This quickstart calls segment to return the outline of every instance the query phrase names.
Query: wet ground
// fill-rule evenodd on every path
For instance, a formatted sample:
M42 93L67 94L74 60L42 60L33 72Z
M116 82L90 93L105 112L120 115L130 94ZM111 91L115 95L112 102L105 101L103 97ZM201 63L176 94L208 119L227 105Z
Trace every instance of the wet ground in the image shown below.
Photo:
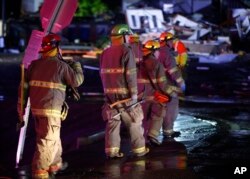
M181 136L172 140L161 137L162 143L160 147L149 146L151 150L147 156L137 158L133 156L130 150L129 138L126 129L122 128L121 133L123 138L121 150L127 155L124 158L116 160L106 160L104 152L104 129L105 125L101 118L100 109L103 102L102 97L86 96L82 95L81 101L77 102L69 101L70 109L68 119L63 122L62 131L62 137L64 152L64 160L68 162L69 166L63 173L59 173L56 178L74 179L77 178L136 178L134 179L162 178L248 178L250 170L250 109L249 104L229 103L231 104L219 103L213 103L181 102L179 115L175 125L175 130L181 131ZM19 169L15 169L16 153L19 132L18 134L15 129L17 119L16 108L16 91L19 78L19 68L17 63L10 63L1 61L0 70L1 76L0 97L0 117L1 121L0 130L0 178L29 178L30 173L30 163L34 149L34 132L32 127L33 123L31 118L29 123L23 157ZM240 173L244 166L248 169L246 172Z
M62 132L62 137L64 148L64 159L70 164L65 172L57 175L56 178L158 178L222 178L229 175L232 177L238 176L233 174L236 167L250 167L250 158L249 108L236 106L222 106L206 107L206 105L188 104L182 104L178 118L175 124L175 130L181 131L181 136L172 140L161 137L162 143L160 147L149 146L151 151L147 156L139 158L134 157L130 150L129 137L125 128L122 128L121 134L123 138L121 150L126 154L126 158L114 160L106 160L104 152L104 123L100 116L100 108L103 102L94 100L88 101L82 100L79 102L70 104L71 110L69 114L69 118L63 123ZM7 101L1 101L1 119L8 119L1 126L1 155L0 170L1 176L16 178L15 160L18 134L15 130L15 111L14 101L9 100ZM23 158L20 164L19 170L24 170L27 179L30 171L30 164L34 147L34 133L31 120L29 124Z

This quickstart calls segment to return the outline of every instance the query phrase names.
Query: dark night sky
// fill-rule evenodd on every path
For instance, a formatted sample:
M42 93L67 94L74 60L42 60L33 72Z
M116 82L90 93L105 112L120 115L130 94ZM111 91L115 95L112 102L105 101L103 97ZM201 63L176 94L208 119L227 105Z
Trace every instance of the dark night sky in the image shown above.
M21 2L21 0L1 0L0 6L1 18L2 20L2 3L5 2L5 14L6 18L12 17L14 18L18 18L20 14Z
M21 0L1 0L0 7L0 16L2 20L2 3L5 2L5 18L7 19L11 17L15 18L19 18L20 14L21 4ZM121 10L118 8L121 8L122 4L122 0L112 0L114 1L108 0L101 0L106 4L107 4L110 9L117 10Z

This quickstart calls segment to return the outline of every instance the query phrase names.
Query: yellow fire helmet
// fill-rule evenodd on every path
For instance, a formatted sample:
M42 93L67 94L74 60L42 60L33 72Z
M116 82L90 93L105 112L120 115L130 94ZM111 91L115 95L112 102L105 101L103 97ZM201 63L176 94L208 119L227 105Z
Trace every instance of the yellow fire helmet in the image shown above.
M172 33L168 32L164 32L162 33L161 34L159 39L161 43L163 41L173 40L175 37Z
M142 53L143 51L143 56L146 56L152 53L156 50L160 48L160 43L156 40L148 40L144 45L143 43Z

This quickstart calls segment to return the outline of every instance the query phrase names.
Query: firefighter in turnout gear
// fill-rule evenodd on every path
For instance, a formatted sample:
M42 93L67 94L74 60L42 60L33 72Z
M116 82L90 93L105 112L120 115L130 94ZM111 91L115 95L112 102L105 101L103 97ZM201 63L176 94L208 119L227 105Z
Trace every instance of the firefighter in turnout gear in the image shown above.
M137 34L133 34L129 36L129 43L134 53L136 63L140 63L138 62L141 61L142 57L142 53L141 49L142 47L140 42L139 35Z
M81 85L84 79L81 63L72 61L70 65L64 62L59 51L60 36L53 34L48 34L43 38L41 48L39 53L41 53L41 58L33 61L29 66L25 74L24 91L19 88L18 112L20 121L24 113L20 104L26 104L28 96L30 98L31 110L35 121L36 141L36 147L32 163L32 178L48 178L50 173L54 174L65 168L67 163L62 161L62 148L60 136L61 122L65 117L65 110L67 110L67 105L65 104L66 92L66 87L68 86L77 87ZM20 98L22 92L26 93L24 99ZM21 103L21 100L26 101Z
M162 41L166 41L170 47L171 48L173 48L176 53L175 54L175 58L177 66L183 71L186 66L188 61L188 57L187 50L184 44L184 43L171 33L169 32L163 32L162 34L161 32L160 39Z
M105 97L105 103L102 110L103 119L106 121L105 140L105 152L108 158L123 157L124 153L120 152L120 144L121 140L120 133L121 122L123 121L130 134L132 151L136 156L142 156L149 152L149 149L145 147L145 139L143 135L144 131L142 126L143 112L140 104L137 104L138 98L136 71L136 65L132 49L128 45L128 37L133 33L126 24L119 24L114 26L111 32L111 46L103 51L100 57L100 74L103 86ZM133 107L129 106L133 105Z
M159 137L161 126L162 128L163 117L165 117L166 111L166 104L170 99L168 93L167 94L168 88L168 81L167 81L163 65L156 59L155 55L159 49L160 45L158 41L154 40L148 40L143 46L142 50L143 56L143 60L139 64L138 71L138 89L143 90L144 88L146 94L147 102L143 104L143 108L145 119L144 117L144 121L145 129L149 129L145 133L148 139L149 145L158 145L162 144L158 141L158 135ZM157 99L155 95L159 93L166 97L166 102Z
M163 132L164 136L169 137L175 137L180 135L180 131L174 131L173 128L175 119L176 120L179 110L179 100L178 95L182 94L185 90L185 82L182 76L182 74L176 63L174 56L174 52L171 47L168 44L169 39L173 37L171 36L166 36L166 32L163 32L160 37L160 43L161 49L160 47L158 59L163 65L165 69L166 76L171 85L171 87L168 92L171 95L172 99L166 106L166 116L164 117L163 124Z

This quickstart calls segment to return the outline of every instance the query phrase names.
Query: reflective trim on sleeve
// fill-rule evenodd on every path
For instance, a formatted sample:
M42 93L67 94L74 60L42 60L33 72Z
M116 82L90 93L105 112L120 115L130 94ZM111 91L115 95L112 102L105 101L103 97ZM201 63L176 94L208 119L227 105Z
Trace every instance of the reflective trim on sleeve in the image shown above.
M181 77L177 78L176 81L177 83L181 83L184 82L183 78Z
M179 40L178 40L174 42L174 49L177 53L178 50Z
M166 81L166 77L164 76L159 78L158 77L157 82L162 82Z
M137 88L138 87L134 87L130 89L132 90L130 92L133 94L137 94L138 93Z
M174 72L178 71L178 67L174 67L169 70L165 70L169 72L169 74L173 74Z
M29 82L29 85L35 87L40 87L45 88L56 89L64 91L66 90L66 85L65 85L58 83L49 82L41 81L33 80Z
M146 83L144 84L149 83L151 82L147 79L142 78L138 78L137 81L137 83L143 84Z
M101 69L101 74L120 74L124 73L124 68L105 68Z
M175 91L175 87L173 86L169 86L166 91L167 94L170 94Z
M127 70L126 74L135 74L136 72L136 68L132 68L134 69Z
M128 94L129 92L127 88L104 88L104 92L107 94L116 94L114 93L121 94Z
M150 80L149 79L139 78L137 79L137 83L142 84L146 84L150 83ZM161 77L156 79L152 79L152 81L155 85L158 81L160 83L166 81L166 77L164 76Z

